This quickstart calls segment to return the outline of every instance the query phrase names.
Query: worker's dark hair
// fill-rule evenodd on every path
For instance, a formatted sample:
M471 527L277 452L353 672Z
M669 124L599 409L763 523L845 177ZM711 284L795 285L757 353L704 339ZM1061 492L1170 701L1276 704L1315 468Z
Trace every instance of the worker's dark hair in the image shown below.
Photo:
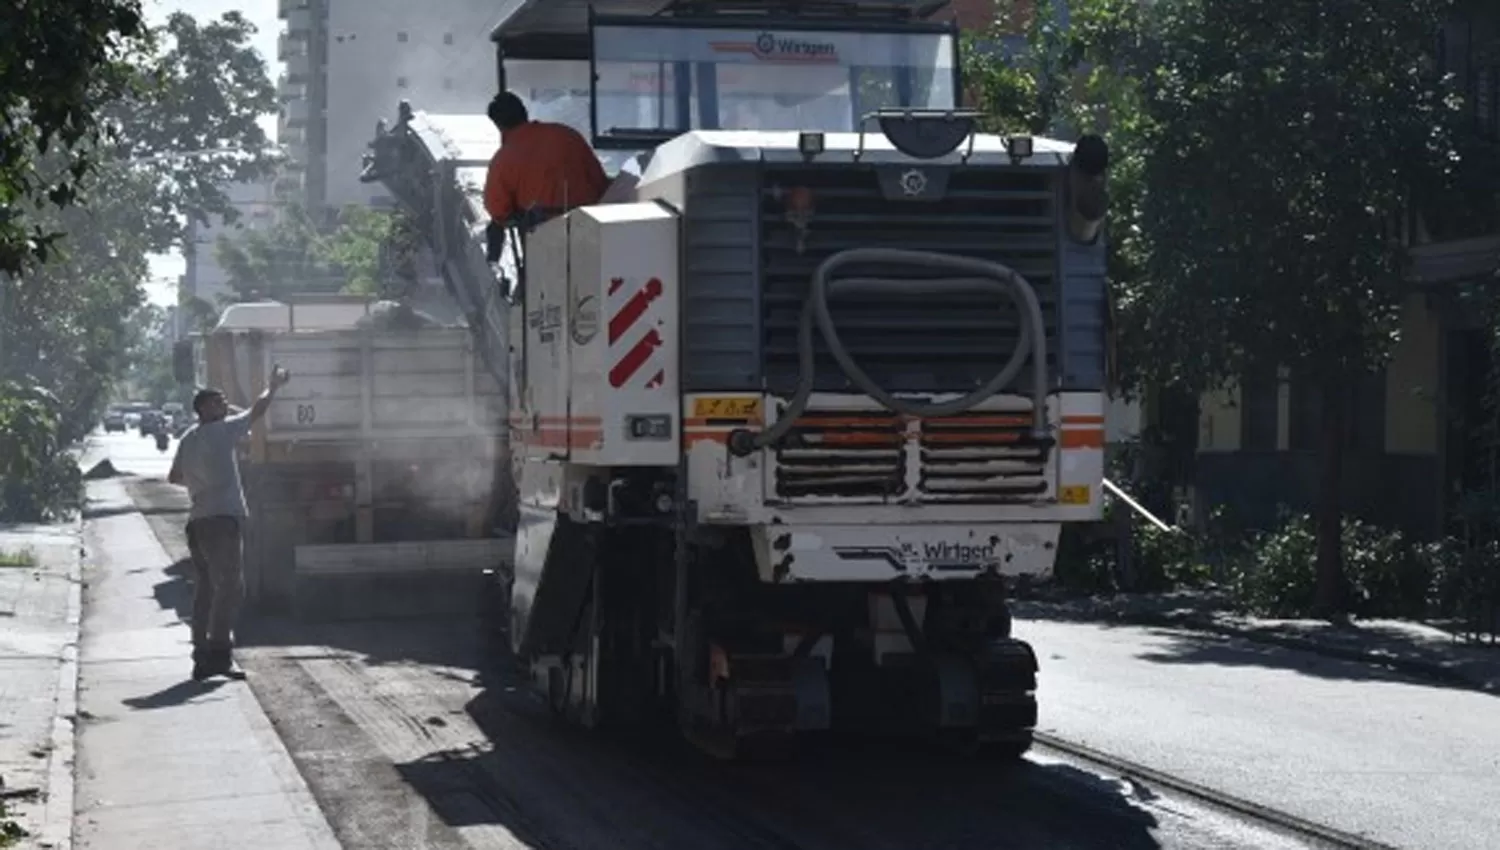
M489 104L487 114L492 121L500 130L507 130L527 122L529 118L528 112L524 104L519 97L510 92L506 91L496 95Z
M213 388L204 388L197 391L194 396L192 402L192 407L196 415L202 416L202 409L203 405L214 399L223 397L223 393L219 389Z

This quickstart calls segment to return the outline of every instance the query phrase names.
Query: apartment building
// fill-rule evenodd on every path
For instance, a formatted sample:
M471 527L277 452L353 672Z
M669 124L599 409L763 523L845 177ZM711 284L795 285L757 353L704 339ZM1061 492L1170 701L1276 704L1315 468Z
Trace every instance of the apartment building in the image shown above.
M227 235L232 239L248 231L267 228L273 223L278 205L272 180L263 182L233 184L224 189L238 215L231 224L216 216L207 226L190 222L184 255L186 270L179 284L181 296L199 298L216 307L220 296L230 293L228 274L217 259L218 237Z
M361 159L380 119L393 120L400 99L429 112L481 112L496 88L495 57L487 36L498 12L491 0L277 0L284 28L278 43L278 57L286 66L279 83L281 105L278 133L294 164L277 184L278 196L288 201L303 200L312 208L336 208L375 201L384 190L358 181Z

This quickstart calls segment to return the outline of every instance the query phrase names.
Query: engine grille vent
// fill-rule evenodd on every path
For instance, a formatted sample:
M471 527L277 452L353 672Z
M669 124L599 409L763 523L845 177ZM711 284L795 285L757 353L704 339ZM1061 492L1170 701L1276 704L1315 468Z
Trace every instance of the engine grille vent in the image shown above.
M1040 168L957 168L948 173L942 200L924 202L886 198L876 167L768 168L762 181L760 208L761 327L764 377L771 391L790 395L797 383L797 326L814 269L832 254L852 248L881 247L938 252L1004 263L1023 275L1036 289L1048 328L1049 374L1055 374L1058 248L1056 175ZM875 381L891 391L968 391L984 383L1006 362L1019 338L1019 312L1004 299L974 295L933 299L916 295L875 298L834 298L830 308L846 348ZM817 389L845 393L854 389L817 338ZM788 214L789 196L811 197L812 209L803 231ZM922 278L922 269L863 269L850 265L843 273ZM1030 372L1025 369L1016 387L1024 387Z
M923 421L919 440L921 477L918 487L924 501L983 502L1033 499L1044 495L1049 491L1047 461L1051 445L1030 440L1031 416L988 413L970 413L954 417Z
M1051 496L1051 443L1032 441L1030 414L978 413L916 421L882 410L806 412L776 451L773 471L775 496L783 503L810 502L875 503L896 502L998 504L1031 502Z
M897 497L905 490L905 461L907 446L904 423L900 417L887 411L807 413L776 451L775 492L782 500L794 500L805 497L885 500Z

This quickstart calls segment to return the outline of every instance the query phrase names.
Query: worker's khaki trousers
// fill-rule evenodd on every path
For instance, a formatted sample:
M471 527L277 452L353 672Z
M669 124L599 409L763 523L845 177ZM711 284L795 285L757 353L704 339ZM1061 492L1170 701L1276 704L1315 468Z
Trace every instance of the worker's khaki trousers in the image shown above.
M194 596L191 626L194 649L230 646L233 627L243 595L241 519L231 516L215 516L191 520L187 526L187 538L194 569Z

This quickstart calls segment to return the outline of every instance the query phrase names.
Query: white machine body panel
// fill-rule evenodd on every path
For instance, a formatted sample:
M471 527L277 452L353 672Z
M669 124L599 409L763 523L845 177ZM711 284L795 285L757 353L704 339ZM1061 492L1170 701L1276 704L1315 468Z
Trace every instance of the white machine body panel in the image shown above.
M675 466L681 456L678 375L678 223L675 215L655 202L584 207L539 226L527 239L525 337L519 355L527 378L515 422L514 443L526 446L525 457L595 466Z

